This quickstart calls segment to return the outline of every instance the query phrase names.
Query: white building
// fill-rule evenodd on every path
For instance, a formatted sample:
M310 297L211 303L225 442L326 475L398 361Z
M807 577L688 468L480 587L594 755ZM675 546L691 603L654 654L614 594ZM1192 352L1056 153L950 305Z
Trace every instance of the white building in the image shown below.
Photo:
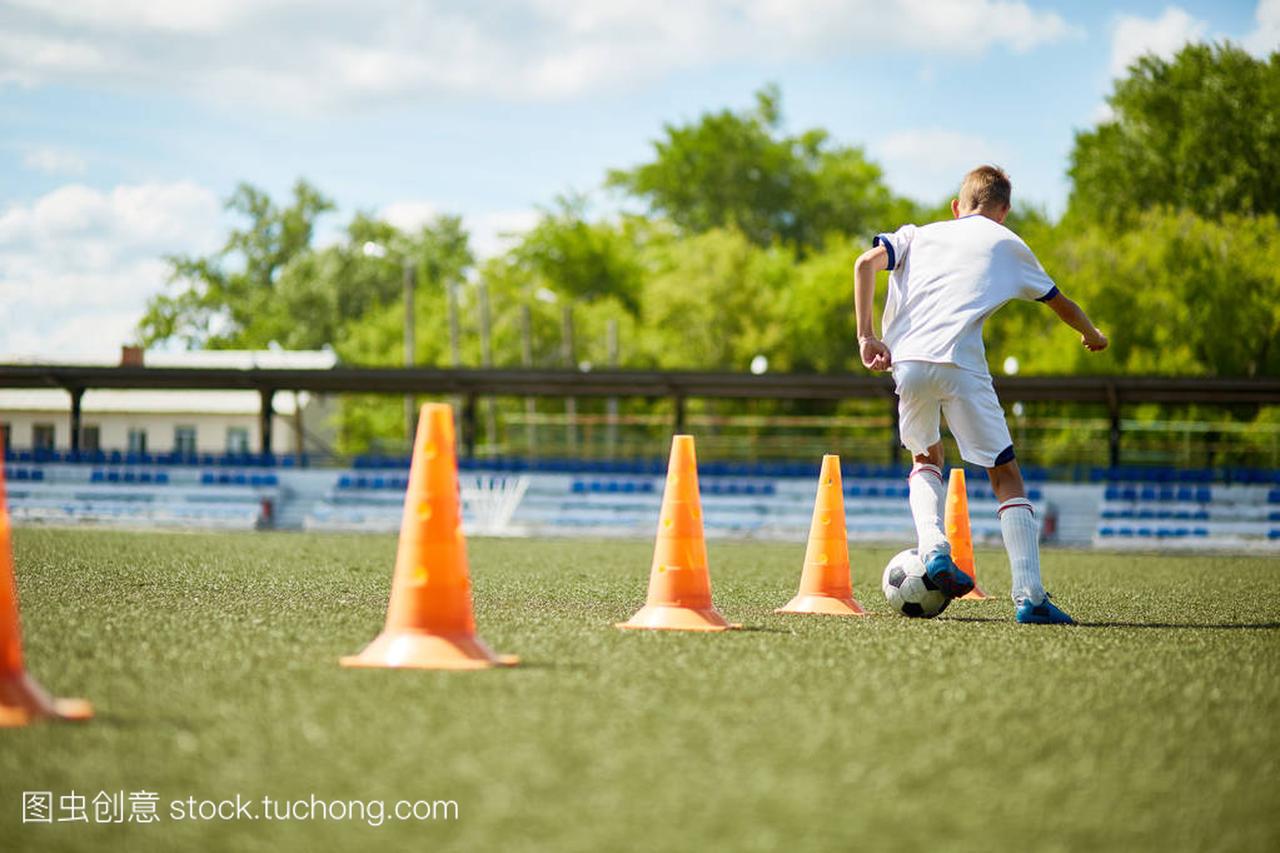
M110 450L139 453L249 453L261 450L261 397L255 390L85 390L81 404L81 451ZM7 449L68 451L71 446L71 396L63 389L0 389L0 434ZM272 430L274 452L287 454L322 450L332 445L334 429L330 421L334 410L325 397L301 392L283 392L274 394ZM147 367L263 369L331 369L337 362L332 351L267 351L146 352L143 358ZM12 364L67 363L47 358L0 357L0 362Z

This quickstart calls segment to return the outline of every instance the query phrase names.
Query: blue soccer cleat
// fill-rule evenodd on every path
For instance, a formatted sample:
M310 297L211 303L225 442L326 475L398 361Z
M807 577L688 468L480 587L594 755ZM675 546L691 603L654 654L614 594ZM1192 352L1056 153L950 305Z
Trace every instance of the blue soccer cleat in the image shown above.
M1076 624L1075 620L1068 614L1051 602L1048 593L1040 604L1034 604L1028 599L1023 599L1016 605L1015 620L1021 624L1065 624L1072 625Z
M939 550L925 563L926 575L948 599L960 598L973 590L975 585L974 580L966 573L957 566L948 553Z

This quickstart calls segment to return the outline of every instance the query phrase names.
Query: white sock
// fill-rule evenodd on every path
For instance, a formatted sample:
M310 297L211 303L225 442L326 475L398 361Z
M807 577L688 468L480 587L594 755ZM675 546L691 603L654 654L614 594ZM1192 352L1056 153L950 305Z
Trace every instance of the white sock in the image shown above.
M1045 596L1040 574L1038 539L1039 527L1030 501L1023 497L1009 499L1001 504L997 510L1003 537L1010 561L1012 577L1012 596L1015 602L1025 598L1036 604L1042 603Z
M943 528L944 491L941 470L935 465L916 463L908 477L909 493L909 503L917 531L918 541L918 554L924 561L935 552L940 550L950 553L950 546Z

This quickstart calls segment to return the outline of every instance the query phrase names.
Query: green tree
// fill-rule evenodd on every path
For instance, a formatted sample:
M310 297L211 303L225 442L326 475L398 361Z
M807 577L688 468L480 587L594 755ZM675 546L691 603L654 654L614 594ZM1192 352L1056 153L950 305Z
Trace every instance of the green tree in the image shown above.
M654 365L666 368L746 370L755 355L762 354L776 361L782 352L783 328L779 312L794 262L793 251L780 247L760 248L737 229L725 228L689 236L655 248L652 260L654 271L645 288L641 314L643 333L642 347Z
M1102 223L1074 229L1061 227L1039 233L1030 243L1063 291L1081 303L1113 342L1101 356L1084 353L1075 334L1040 305L1008 307L988 325L988 354L993 370L1009 355L1017 356L1024 370L1037 373L1087 373L1102 372L1247 376L1280 374L1280 222L1275 216L1252 217L1229 214L1216 221L1188 211L1153 209L1139 215L1133 228L1119 233Z
M1078 222L1131 223L1138 212L1154 206L1185 207L1212 218L1230 213L1253 214L1280 213L1280 52L1263 61L1228 43L1221 45L1188 44L1171 61L1148 55L1136 61L1108 99L1115 118L1077 135L1069 169L1073 184L1069 207L1070 218Z
M897 201L884 183L880 168L866 159L861 149L833 145L827 131L813 128L798 135L786 135L782 130L781 97L775 86L758 91L754 108L744 112L723 111L703 114L695 123L664 126L664 138L654 142L654 160L627 170L611 170L607 183L648 202L651 211L665 217L686 232L701 233L719 227L733 227L759 246L779 241L802 250L821 245L830 234L865 234L887 220Z
M264 191L243 182L226 202L226 208L249 220L245 226L232 229L224 248L209 257L170 255L170 284L182 286L177 294L162 293L150 299L138 330L139 341L146 345L177 339L189 347L228 348L265 345L271 338L265 336L263 327L274 327L278 306L275 298L280 273L291 260L309 250L316 220L323 213L333 209L333 203L307 182L299 179L294 185L292 203L278 208Z
M538 222L509 253L512 263L528 272L530 285L544 287L575 300L587 302L609 297L616 298L633 314L638 308L643 272L636 257L636 219L629 219L617 224L606 221L589 221L587 197L579 195L558 197L554 207L543 211Z

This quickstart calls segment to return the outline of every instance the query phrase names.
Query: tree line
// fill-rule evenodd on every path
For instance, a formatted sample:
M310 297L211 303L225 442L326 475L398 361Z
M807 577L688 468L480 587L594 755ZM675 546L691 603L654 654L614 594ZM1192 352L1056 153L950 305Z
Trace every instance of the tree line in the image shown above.
M500 256L477 260L460 217L442 214L416 231L403 231L366 213L355 214L335 244L315 246L315 225L335 204L303 179L282 204L246 183L226 203L241 221L214 255L170 257L171 287L151 299L137 332L141 343L178 342L192 348L333 348L345 363L385 366L403 364L403 270L415 276L416 363L449 366L449 292L456 299L461 363L480 365L479 302L488 297L491 357L496 365L563 365L744 370L760 355L777 371L859 370L851 317L851 262L877 231L950 217L945 198L927 204L898 195L862 148L838 143L822 128L788 132L778 89L766 86L748 109L711 111L687 123L665 125L646 162L607 173L603 186L640 212L600 215L586 196L562 196L542 210L537 223ZM987 355L995 372L1013 355L1023 373L1074 374L1089 372L1235 376L1280 375L1280 52L1263 61L1228 43L1189 45L1171 59L1143 56L1113 88L1110 119L1077 133L1068 169L1072 184L1066 211L1055 221L1027 205L1017 205L1007 224L1027 241L1061 289L1085 305L1114 343L1105 358L1086 358L1073 336L1039 305L1011 305L987 330ZM351 400L343 405L343 437L349 450L404 432L395 401ZM573 352L564 347L566 305L573 324Z

